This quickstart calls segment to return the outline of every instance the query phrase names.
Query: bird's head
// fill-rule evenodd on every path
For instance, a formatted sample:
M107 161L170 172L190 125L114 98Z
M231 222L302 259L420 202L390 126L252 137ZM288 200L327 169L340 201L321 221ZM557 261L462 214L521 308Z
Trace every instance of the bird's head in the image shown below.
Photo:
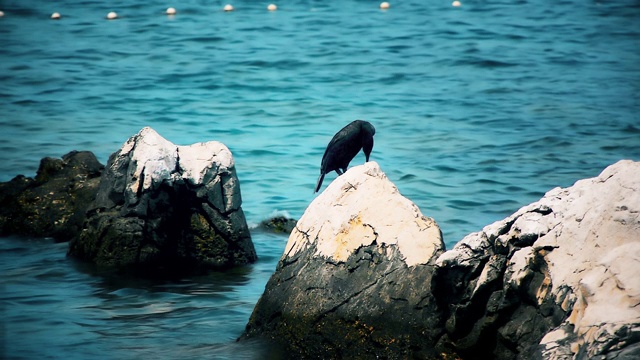
M365 153L366 161L369 161L369 159L374 143L375 128L372 124L366 121L362 121L361 129L362 139L362 145L364 153Z

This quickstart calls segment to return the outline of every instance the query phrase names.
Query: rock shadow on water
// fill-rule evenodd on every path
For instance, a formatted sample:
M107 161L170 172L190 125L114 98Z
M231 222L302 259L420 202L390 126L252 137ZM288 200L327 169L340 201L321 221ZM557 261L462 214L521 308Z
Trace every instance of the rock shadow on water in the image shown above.
M74 269L97 280L98 293L104 294L123 289L140 289L152 292L168 292L180 294L209 293L221 293L232 290L233 288L246 285L251 279L254 270L252 266L248 265L216 270L208 269L200 269L196 271L192 268L179 269L171 268L160 269L126 268L117 268L101 266L94 263L73 258L67 258Z

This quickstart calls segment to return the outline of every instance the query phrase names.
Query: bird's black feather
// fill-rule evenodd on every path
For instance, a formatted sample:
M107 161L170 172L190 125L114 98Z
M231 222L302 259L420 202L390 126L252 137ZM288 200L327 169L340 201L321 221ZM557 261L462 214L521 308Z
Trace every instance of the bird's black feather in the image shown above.
M336 171L340 175L346 170L350 162L362 148L364 150L367 162L373 147L373 137L375 133L375 128L369 122L362 120L355 120L336 133L329 143L326 149L321 162L320 176L316 186L315 192L319 191L323 181L324 175L332 171Z

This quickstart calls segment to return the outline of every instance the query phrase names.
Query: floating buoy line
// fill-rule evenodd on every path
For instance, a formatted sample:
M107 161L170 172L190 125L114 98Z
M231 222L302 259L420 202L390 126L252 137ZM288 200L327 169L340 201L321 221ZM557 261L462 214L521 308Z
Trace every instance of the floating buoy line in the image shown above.
M105 19L110 20L115 20L121 18L115 11L111 11L106 14ZM173 7L168 7L164 13L170 17L172 17L178 14L177 8ZM237 9L230 3L223 6L220 10L224 12L233 12ZM391 8L391 4L387 1L379 3L379 8L383 10L388 10ZM274 3L270 3L265 9L270 12L274 12L278 10L278 6ZM63 19L60 12L54 12L50 15L50 19L57 20ZM451 6L457 8L461 7L462 5L461 1L456 0L451 3ZM1 10L0 11L0 18L4 17L8 14Z
M163 13L171 17L175 16L179 13L175 7L168 7ZM105 19L110 20L115 20L121 18L115 11L111 11L106 14ZM232 4L228 3L219 9L224 12L235 12L236 10ZM275 3L271 3L265 8L269 12L274 12L279 9ZM385 1L379 4L379 8L383 10L388 10L391 8L391 4ZM63 19L60 12L54 12L50 15L50 19L57 20ZM454 7L459 7L462 5L460 1L453 1L451 5ZM7 16L8 14L1 10L0 11L0 18Z

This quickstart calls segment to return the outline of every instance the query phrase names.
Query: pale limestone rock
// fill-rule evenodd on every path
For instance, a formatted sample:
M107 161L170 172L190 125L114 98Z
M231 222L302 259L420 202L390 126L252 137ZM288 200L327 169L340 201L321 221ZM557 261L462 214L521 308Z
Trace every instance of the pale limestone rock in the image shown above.
M254 310L243 337L265 336L282 346L292 358L434 358L436 351L433 346L441 333L438 306L431 290L435 258L445 250L439 228L433 220L423 216L413 203L401 195L374 161L354 167L335 179L309 206L291 233L285 251Z
M534 244L558 244L546 257L552 284L571 286L576 301L567 321L572 325L577 336L576 344L590 356L600 355L603 337L610 341L615 338L614 333L623 328L635 328L634 332L640 335L640 240L640 163L622 161L607 168L597 178L578 181L574 186L568 189L555 189L543 198L563 220L558 226Z
M513 311L514 301L513 293L521 299L523 308L533 306L538 310L526 310L538 314L532 320L525 310L520 311L522 318L513 318L504 323L499 323L489 314L472 321L479 321L474 327L497 326L499 333L510 341L519 341L517 355L523 358L529 357L526 342L539 338L539 354L543 359L590 358L616 353L625 356L638 353L637 340L640 336L640 162L621 161L605 169L597 178L581 180L566 189L556 188L550 191L539 201L524 207L506 219L487 226L480 232L468 235L451 250L441 255L436 263L443 272L458 268L468 270L470 291L452 302L465 304L468 300L497 301ZM509 338L522 321L546 325L549 331L540 333L541 326L522 332L517 337ZM505 257L506 262L500 276L488 277L494 256ZM491 296L479 292L495 285L496 278L503 282L500 291ZM472 331L461 344L482 340ZM452 312L450 323L460 323L466 320ZM503 350L506 357L513 356L510 350ZM452 305L463 309L470 305Z
M129 166L127 174L128 178L132 180L126 190L126 197L133 202L140 192L156 188L166 181L187 181L190 185L208 184L218 172L227 173L235 166L232 154L224 144L214 141L193 144L188 146L175 145L161 136L150 127L145 127L135 136L130 138L123 146L116 160L116 167L122 162L129 162L134 166ZM230 200L233 194L229 193L225 198L232 203L238 199ZM223 203L224 211L234 207Z
M327 257L337 262L343 262L360 247L375 243L397 246L408 266L427 263L436 252L444 249L440 230L433 219L423 216L417 206L400 194L396 186L389 181L376 162L372 161L352 168L345 174L336 178L308 207L291 234L282 258L291 257L298 252L316 244L316 255Z

